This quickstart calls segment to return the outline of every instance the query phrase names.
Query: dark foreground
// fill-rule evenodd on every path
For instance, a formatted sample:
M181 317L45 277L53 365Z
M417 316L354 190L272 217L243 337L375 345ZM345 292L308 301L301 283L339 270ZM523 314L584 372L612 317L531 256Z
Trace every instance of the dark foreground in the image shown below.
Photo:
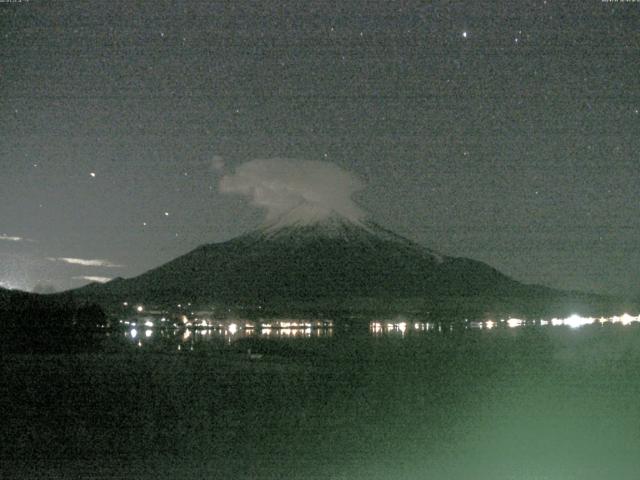
M539 480L637 479L640 468L640 327L608 325L571 330L564 327L463 332L455 335L428 334L402 338L360 336L319 339L266 340L251 347L268 352L261 360L249 361L243 353L246 344L213 351L162 353L139 352L66 355L3 355L1 362L0 410L1 478L108 478L173 479L177 478L280 479L498 479Z

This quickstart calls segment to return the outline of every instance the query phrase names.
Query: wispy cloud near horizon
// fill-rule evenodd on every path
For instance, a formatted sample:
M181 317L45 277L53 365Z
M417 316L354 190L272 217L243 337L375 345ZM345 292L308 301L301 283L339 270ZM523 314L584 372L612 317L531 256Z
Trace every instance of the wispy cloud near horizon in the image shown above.
M85 280L90 282L105 283L111 281L112 279L111 277L95 276L74 276L73 279Z
M90 267L96 267L119 268L124 267L124 265L116 264L108 260L102 259L87 259L64 257L48 257L47 259L51 261L83 266Z
M13 236L5 234L0 234L0 241L4 241L17 242L27 241L28 240L24 238L19 236Z

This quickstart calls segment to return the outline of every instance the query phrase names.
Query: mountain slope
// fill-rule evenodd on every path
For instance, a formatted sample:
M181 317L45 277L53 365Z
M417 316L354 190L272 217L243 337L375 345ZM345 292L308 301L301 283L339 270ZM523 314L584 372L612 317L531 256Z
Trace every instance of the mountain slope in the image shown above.
M247 234L222 243L204 245L157 268L131 279L118 279L103 285L92 285L76 290L77 295L102 303L129 300L163 304L190 301L202 303L220 301L226 302L267 303L272 300L287 301L304 301L322 299L349 299L361 297L385 298L430 297L483 295L500 296L520 294L528 288L481 262L441 255L370 222L349 220L332 212L321 212L315 216L293 211L288 215Z

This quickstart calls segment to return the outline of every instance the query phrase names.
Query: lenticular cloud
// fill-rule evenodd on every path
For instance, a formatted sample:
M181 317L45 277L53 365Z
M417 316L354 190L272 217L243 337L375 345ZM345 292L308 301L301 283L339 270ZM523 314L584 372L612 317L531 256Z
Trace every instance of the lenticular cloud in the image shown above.
M254 205L267 209L267 220L273 220L299 207L309 206L316 216L320 210L328 215L335 212L353 221L360 221L366 215L352 199L352 195L364 187L363 182L353 174L331 163L316 161L307 161L287 159L258 159L243 164L237 168L234 174L225 175L220 182L220 191L226 193L234 193L248 196Z

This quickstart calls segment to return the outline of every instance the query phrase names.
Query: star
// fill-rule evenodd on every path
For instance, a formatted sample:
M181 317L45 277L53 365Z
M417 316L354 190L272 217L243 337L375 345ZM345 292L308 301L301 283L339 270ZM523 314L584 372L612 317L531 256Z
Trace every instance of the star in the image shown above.
M90 176L93 178L97 177L96 176L96 173L94 172L90 172Z

